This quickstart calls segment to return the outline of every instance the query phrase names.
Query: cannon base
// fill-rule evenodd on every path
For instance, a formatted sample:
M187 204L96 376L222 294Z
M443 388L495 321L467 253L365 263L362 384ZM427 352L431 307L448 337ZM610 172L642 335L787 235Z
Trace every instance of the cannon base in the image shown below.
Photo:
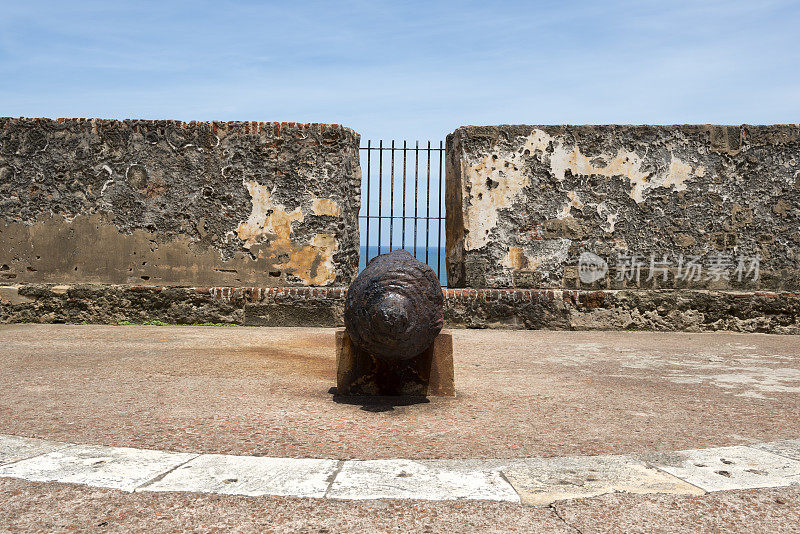
M336 331L337 369L337 395L349 396L455 396L454 379L452 334L448 331L442 331L435 339L431 346L414 358L400 361L386 361L375 357L353 345L345 329Z

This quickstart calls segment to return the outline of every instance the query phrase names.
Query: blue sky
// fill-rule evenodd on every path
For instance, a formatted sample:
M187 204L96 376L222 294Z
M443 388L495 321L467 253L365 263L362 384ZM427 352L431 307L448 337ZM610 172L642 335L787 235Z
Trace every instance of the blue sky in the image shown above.
M17 116L136 118L168 118L188 120L275 120L344 123L372 139L440 139L459 125L510 123L759 123L800 122L800 1L618 2L379 2L234 2L216 1L106 2L3 1L0 23L0 115Z

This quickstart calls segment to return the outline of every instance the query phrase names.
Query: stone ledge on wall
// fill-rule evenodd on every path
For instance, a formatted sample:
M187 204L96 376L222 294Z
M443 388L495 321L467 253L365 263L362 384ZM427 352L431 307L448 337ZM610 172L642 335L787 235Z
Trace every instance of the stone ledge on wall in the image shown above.
M535 289L451 289L445 289L445 318L448 327L589 330L594 329L676 331L712 331L723 330L785 334L800 334L800 292L754 292L703 290L619 290L599 291ZM107 323L158 321L177 324L219 323L241 325L286 326L341 326L346 288L182 287L106 285L63 285L27 284L0 286L0 323Z

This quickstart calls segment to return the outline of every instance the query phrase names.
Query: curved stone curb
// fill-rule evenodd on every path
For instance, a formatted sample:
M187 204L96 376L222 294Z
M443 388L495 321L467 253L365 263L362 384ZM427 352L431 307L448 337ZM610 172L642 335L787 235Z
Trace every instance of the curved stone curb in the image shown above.
M744 446L735 446L638 455L611 455L544 458L437 460L350 460L277 458L212 454L198 454L93 445L82 445L5 435L0 435L0 477L12 477L26 480L74 483L126 491L180 491L252 496L266 495L340 499L492 500L544 506L559 500L588 497L615 492L699 495L715 491L800 485L800 440L788 440Z

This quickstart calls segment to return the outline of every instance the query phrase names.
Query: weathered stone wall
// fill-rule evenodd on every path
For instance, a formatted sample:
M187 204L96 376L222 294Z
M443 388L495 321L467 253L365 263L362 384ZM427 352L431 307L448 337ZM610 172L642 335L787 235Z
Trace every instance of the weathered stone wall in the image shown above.
M800 292L776 292L693 290L612 290L606 291L495 289L444 289L444 312L446 327L553 329L575 330L614 329L699 332L725 330L782 334L800 334ZM219 323L262 326L342 326L346 288L320 287L215 287L209 288L140 286L27 284L0 286L0 323L36 322L41 323L144 323L157 321L176 324Z
M521 126L461 127L447 138L447 254L448 280L450 287L591 289L662 288L713 290L797 290L800 286L800 125L772 126ZM578 267L582 253L588 264L596 264L597 281L582 281Z
M73 284L88 283L155 285L274 285L347 285L356 274L359 254L358 214L360 201L359 135L338 125L240 122L185 123L174 121L61 119L57 120L4 118L0 120L0 284L37 283Z

